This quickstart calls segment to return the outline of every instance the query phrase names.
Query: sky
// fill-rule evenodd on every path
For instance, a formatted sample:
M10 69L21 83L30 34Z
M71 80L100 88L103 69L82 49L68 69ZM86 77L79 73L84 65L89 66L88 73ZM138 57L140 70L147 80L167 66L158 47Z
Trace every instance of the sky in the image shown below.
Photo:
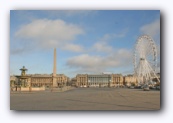
M70 77L74 77L78 74L97 74L105 72L118 74L120 73L124 75L131 74L134 72L133 58L135 45L139 36L146 34L150 36L154 40L157 47L157 56L158 72L160 69L160 10L87 10L56 10L46 11L40 10L11 10L10 13L10 75L20 75L20 69L23 65L28 69L27 74L51 74L53 71L53 52L55 47L57 51L57 74L64 74Z

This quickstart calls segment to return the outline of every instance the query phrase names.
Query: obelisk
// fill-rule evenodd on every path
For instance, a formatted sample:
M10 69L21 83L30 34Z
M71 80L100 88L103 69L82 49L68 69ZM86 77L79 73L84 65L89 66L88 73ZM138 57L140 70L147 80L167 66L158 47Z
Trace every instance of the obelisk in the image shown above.
M56 48L54 48L54 58L53 71L53 87L57 87L56 76Z

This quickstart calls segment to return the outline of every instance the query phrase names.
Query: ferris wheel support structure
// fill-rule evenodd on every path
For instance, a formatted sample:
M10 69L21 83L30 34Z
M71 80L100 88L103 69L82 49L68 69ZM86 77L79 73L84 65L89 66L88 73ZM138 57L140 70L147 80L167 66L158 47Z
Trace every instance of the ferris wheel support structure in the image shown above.
M134 70L135 74L134 74L137 78L138 83L143 84L144 84L148 85L152 80L152 78L156 78L159 83L160 81L156 74L157 62L157 51L156 46L154 41L150 36L146 35L143 35L138 38L135 46L134 57Z

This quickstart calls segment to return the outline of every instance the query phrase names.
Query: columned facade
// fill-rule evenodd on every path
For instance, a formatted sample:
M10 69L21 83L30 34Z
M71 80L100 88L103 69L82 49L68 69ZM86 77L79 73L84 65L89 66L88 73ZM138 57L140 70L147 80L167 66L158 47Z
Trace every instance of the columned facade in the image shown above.
M88 75L86 74L77 74L76 79L76 86L81 87L87 87L88 85Z
M56 83L57 87L59 87L66 86L68 81L68 77L63 74L57 74L56 77Z
M135 76L131 75L126 75L128 76L124 76L124 83L126 86L137 85L138 85L137 78Z
M112 81L111 86L118 87L124 86L123 82L123 78L122 74L112 74Z
M31 78L31 86L34 87L43 87L43 86L47 87L51 87L52 83L52 78L51 74L49 75L50 74L44 75L46 74L39 74L41 75L34 74L36 75L32 75Z
M98 75L100 74L96 75L93 75L92 74L88 75L88 86L91 87L110 87L111 79L111 75L102 74Z
M79 87L112 87L123 86L123 76L120 74L78 74L76 77L76 86Z

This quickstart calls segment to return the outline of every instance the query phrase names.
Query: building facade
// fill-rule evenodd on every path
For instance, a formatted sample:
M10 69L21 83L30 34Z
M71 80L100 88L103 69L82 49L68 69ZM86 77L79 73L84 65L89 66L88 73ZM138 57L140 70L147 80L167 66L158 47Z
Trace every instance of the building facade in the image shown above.
M124 86L123 78L122 74L112 74L111 78L112 76L111 81L111 86L118 87L116 86L120 87L119 86L121 87Z
M107 87L105 86L109 87L108 86L110 87L111 79L111 75L107 74L89 74L88 77L88 86L91 87Z
M88 85L88 75L86 74L77 74L76 77L76 86L79 87L87 87Z
M124 76L124 85L129 86L134 85L138 85L137 78L135 76L131 75L126 75L128 76Z
M123 76L120 74L77 74L76 79L76 86L79 87L116 87L122 85L123 85Z
M17 86L26 87L52 87L53 85L53 75L51 74L32 74L28 75L24 75L12 77L16 79L14 81L11 77L10 80L10 86L13 87ZM68 77L66 75L62 74L56 74L55 79L57 84L57 88L58 87L66 86L68 81Z

